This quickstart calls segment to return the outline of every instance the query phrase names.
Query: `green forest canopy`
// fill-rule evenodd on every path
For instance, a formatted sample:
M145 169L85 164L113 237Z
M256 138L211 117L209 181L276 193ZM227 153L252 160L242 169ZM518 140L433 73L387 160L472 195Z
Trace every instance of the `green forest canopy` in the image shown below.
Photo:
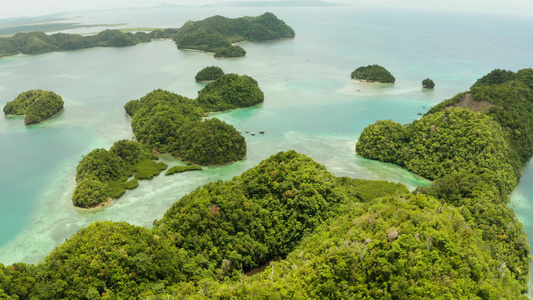
M64 102L60 96L51 91L35 90L30 90L20 94L12 101L7 102L3 109L4 113L7 115L25 115L25 124L30 125L40 123L52 117L63 109Z
M408 299L436 298L495 299L528 299L520 294L527 289L527 283L518 278L506 258L493 255L493 248L499 245L486 241L475 214L465 219L463 210L431 195L412 195L403 185L348 178L337 178L307 156L289 151L279 153L229 181L210 183L184 197L173 205L161 220L155 221L152 229L108 221L95 223L81 230L51 253L38 265L16 264L9 266L0 265L0 296L10 299L30 299L34 297L53 299L67 298L96 299L167 297L202 299L252 298L271 299L291 298L300 299L318 298L325 299L354 297ZM509 229L515 226L522 234L521 249L527 261L529 246L519 222L513 217L502 220ZM274 258L279 258L263 271L250 277L241 274ZM494 215L492 221L499 220L503 215Z
M199 71L196 75L195 78L196 81L210 81L215 80L223 76L224 74L223 70L219 67L215 66L208 66Z
M150 153L149 148L135 141L121 140L114 143L110 150L100 149L95 149L85 156L80 162L77 168L76 179L77 184L72 199L75 206L86 208L97 206L111 199L117 198L124 194L126 189L132 189L138 186L138 179L151 179L163 170L167 168L167 164L154 162L158 157ZM131 175L135 177L130 179Z
M389 83L395 83L395 78L388 70L383 67L379 65L373 64L375 65L362 66L358 68L351 73L351 78L354 79L368 82Z
M420 119L404 126L389 120L379 121L364 129L356 145L356 153L366 157L395 163L406 167L414 172L435 180L429 188L419 188L418 192L436 197L459 208L465 220L476 225L472 228L482 231L482 239L490 245L491 256L501 259L519 281L525 284L529 275L529 260L524 256L529 250L524 239L523 226L517 222L513 210L507 206L510 194L518 182L523 165L531 156L533 133L531 129L533 116L532 101L533 69L525 69L517 72L495 70L477 81L468 92L462 93L434 107Z

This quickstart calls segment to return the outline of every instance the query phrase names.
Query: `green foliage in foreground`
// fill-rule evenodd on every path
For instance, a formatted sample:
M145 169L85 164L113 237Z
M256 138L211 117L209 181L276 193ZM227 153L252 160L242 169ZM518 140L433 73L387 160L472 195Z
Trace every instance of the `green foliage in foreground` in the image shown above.
M290 27L280 20L273 13L266 13L257 17L244 17L233 19L227 18L220 16L215 16L196 22L190 21L186 22L179 30L174 40L176 42L178 49L195 49L215 53L215 57L241 57L247 53L241 47L232 45L232 43L249 40L252 41L269 40L294 37L294 31Z
M40 123L50 118L63 109L63 105L64 103L61 97L53 92L40 90L29 90L18 95L13 101L7 102L3 109L4 113L7 115L25 115L25 124L30 125Z
M174 166L170 168L166 171L165 175L172 175L172 174L185 172L198 170L202 170L202 167L193 165L189 166Z
M351 73L351 78L353 79L365 81L369 82L390 83L394 83L395 79L393 75L387 70L383 67L379 65L374 64L374 65L363 66L358 68Z
M231 180L209 183L179 200L151 230L122 223L104 222L92 224L61 245L36 266L21 264L6 267L0 264L0 296L9 299L118 299L160 297L203 299L283 299L338 299L350 297L376 299L526 299L521 293L527 289L527 267L519 279L515 257L527 260L530 251L523 230L510 209L503 206L485 211L487 203L468 198L483 188L477 180L465 177L458 201L464 204L459 208L442 202L431 195L412 195L401 185L381 182L335 177L323 167L304 155L291 151L279 153ZM490 230L503 227L498 222L504 222L509 234L517 233L523 237L521 244L509 244L509 248L524 251L520 256L497 256L504 244L484 239ZM241 274L275 257L281 259L251 278ZM426 192L445 197L447 188L443 185L427 187ZM501 236L500 240L515 238Z
M224 74L223 70L219 67L215 66L208 66L199 71L196 75L195 78L196 81L210 81L215 80L223 76Z
M501 262L489 256L484 243L454 207L443 205L436 199L424 196L406 195L375 200L367 205L355 203L344 209L348 211L330 225L324 226L308 238L283 261L273 263L263 272L247 280L246 284L238 283L211 284L208 298L221 299L229 295L238 298L342 299L527 299L520 292L521 287Z
M262 103L264 100L264 95L257 83L252 77L245 75L240 76L236 74L226 74L215 81L208 84L200 91L199 91L197 100L204 110L209 112L216 111L220 111L253 106Z
M72 199L75 206L87 208L97 206L111 199L120 197L124 193L126 189L132 189L138 186L137 179L151 179L167 167L163 162L156 163L152 160L158 158L152 154L141 144L134 141L122 140L116 142L109 151L102 149L96 149L92 151L81 160L77 168L76 179L77 184ZM135 179L128 181L128 177L135 175Z
M423 80L422 83L423 88L432 89L436 86L435 85L434 81L428 78L427 78Z

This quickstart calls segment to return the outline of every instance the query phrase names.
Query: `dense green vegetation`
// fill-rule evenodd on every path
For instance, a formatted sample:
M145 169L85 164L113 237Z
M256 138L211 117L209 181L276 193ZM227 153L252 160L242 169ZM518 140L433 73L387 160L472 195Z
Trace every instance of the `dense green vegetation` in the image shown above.
M72 199L75 206L87 208L94 207L106 202L110 199L117 198L124 194L126 189L132 189L138 186L138 179L151 179L163 170L167 168L167 165L161 162L158 163L153 161L156 157L143 145L134 141L123 140L115 142L109 151L101 148L93 150L81 160L77 168L76 179L77 184ZM127 181L133 175L135 179Z
M171 175L176 173L180 173L189 171L202 170L202 167L194 165L190 165L186 166L176 166L169 168L165 174L166 175Z
M172 153L186 162L202 165L209 165L224 164L244 159L246 152L246 143L244 137L232 126L215 118L202 121L191 122L180 127L177 133L179 140L177 147Z
M215 66L208 66L199 71L196 75L195 78L196 81L210 81L215 80L223 76L224 74L223 70L219 67Z
M423 80L422 83L423 88L432 89L436 86L435 85L434 81L428 78L427 78Z
M533 144L533 105L533 69L526 69L516 72L495 70L477 81L468 92L460 94L434 107L419 120L403 126L392 121L379 121L365 128L356 146L356 153L366 157L395 163L406 167L414 172L435 180L430 187L418 188L417 193L430 195L445 203L458 207L461 214L474 230L480 231L482 239L486 244L491 257L500 261L511 273L521 285L521 291L525 293L529 272L529 248L522 225L517 221L514 212L507 205L511 191L517 184L523 164L531 157Z
M351 73L351 78L354 79L363 81L368 82L391 83L395 83L395 77L387 70L383 67L379 65L374 64L374 65L363 66L358 68Z
M125 106L126 111L133 116L131 123L136 139L161 153L171 153L175 156L190 163L205 165L216 165L241 160L246 155L246 144L244 138L234 127L216 119L200 120L204 113L204 108L198 101L189 99L164 90L156 90L137 100L130 101ZM241 87L240 82L229 82L227 88L237 89ZM244 93L240 96L245 97Z
M266 13L257 17L244 17L233 19L220 16L215 16L196 22L190 21L186 22L178 31L174 41L176 42L178 49L192 49L206 51L215 53L215 57L241 57L247 53L240 47L231 44L242 41L253 41L270 40L284 38L290 38L295 36L294 31L290 27L280 20L273 13Z
M226 74L215 81L208 84L200 91L199 91L197 100L204 110L208 112L221 111L252 106L262 103L264 100L264 95L258 85L257 81L246 75L240 76L236 74Z
M119 299L134 298L249 299L341 299L353 297L366 299L523 299L525 283L517 279L513 263L492 254L494 244L487 243L478 227L477 216L464 217L464 208L442 202L433 195L412 195L403 185L333 176L325 168L304 155L289 151L279 153L229 181L210 183L184 197L173 205L151 230L123 223L103 222L95 223L83 229L61 245L37 265L15 264L7 267L0 264L0 296L9 299L45 298L50 299ZM274 258L279 258L263 271L251 277L241 274ZM523 234L516 219L502 219L511 232ZM525 237L520 246L527 261L528 245ZM430 186L428 190L442 194L447 189ZM468 180L459 182L464 185L460 190L468 189Z
M432 113L446 109L453 106L465 107L479 111L490 116L502 126L506 138L520 159L521 163L526 163L533 154L533 119L531 115L533 111L533 69L523 69L515 73L510 71L495 70L478 80L472 87L468 93L462 93L433 107L428 113Z
M40 123L50 118L63 109L63 105L64 103L61 97L53 92L40 90L32 90L21 93L13 101L7 102L3 109L4 113L7 115L25 115L25 124L30 125Z
M183 125L193 121L199 121L203 115L204 111L195 101L167 91L161 90L155 90L138 100L129 101L125 106L126 111L132 116L131 123L135 136L138 141L151 147L162 153L171 152L176 149L179 138L177 135L178 129Z
M472 174L479 175L492 184L503 194L509 194L518 182L517 166L511 155L512 151L504 136L500 125L492 120L489 116L479 114L463 108L454 108L425 116L418 121L402 126L391 121L382 121L365 128L361 135L357 144L357 154L370 158L398 164L412 171L429 179L437 179L453 173L465 170Z

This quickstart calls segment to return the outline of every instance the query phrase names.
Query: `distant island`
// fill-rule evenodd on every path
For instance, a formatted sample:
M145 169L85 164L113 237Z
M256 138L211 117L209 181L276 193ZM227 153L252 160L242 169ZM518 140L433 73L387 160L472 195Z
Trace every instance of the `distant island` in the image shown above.
M3 109L4 113L7 115L25 115L25 124L30 125L40 123L49 119L62 110L64 103L61 97L55 93L50 91L36 90L32 90L21 93L13 101L7 102Z
M186 22L178 31L174 39L178 49L190 49L210 52L214 52L215 57L243 57L246 53L241 47L231 44L243 41L255 41L272 40L284 38L291 38L295 36L293 29L280 20L272 13L266 13L257 17L244 17L232 19L221 16L215 16L196 22L190 21Z
M201 70L196 74L195 79L197 81L212 81L217 79L223 76L224 74L223 70L219 67L215 66L208 66Z
M365 82L388 83L395 83L395 78L388 70L383 67L379 65L374 64L374 65L363 66L358 68L351 73L351 78L360 81Z
M126 47L149 42L154 39L173 39L179 49L191 49L211 52L215 52L215 57L241 57L246 54L245 50L239 46L232 45L232 43L246 41L272 40L276 39L294 37L294 30L271 13L266 13L257 17L246 17L231 19L220 16L215 16L196 22L188 21L180 28L157 29L149 32L139 31L135 33L118 30L106 30L94 35L87 36L76 34L57 33L49 35L41 31L18 33L10 37L0 38L0 57L10 56L20 54L39 54L57 51L68 51L98 47Z
M428 78L427 78L423 80L422 83L423 88L429 89L433 89L435 86L435 85L434 81Z

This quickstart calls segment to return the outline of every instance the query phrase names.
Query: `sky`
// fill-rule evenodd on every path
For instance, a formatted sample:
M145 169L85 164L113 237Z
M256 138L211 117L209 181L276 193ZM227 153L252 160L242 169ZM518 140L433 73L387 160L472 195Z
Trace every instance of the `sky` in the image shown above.
M197 5L232 2L245 1L247 0L44 0L1 0L0 19L28 16L37 16L55 13L66 12L80 11L96 9L108 9L132 7L148 7L155 6L163 2L181 5ZM443 9L475 10L524 14L533 16L533 0L527 0L428 0L323 0L329 2L333 2L354 5L378 5Z

